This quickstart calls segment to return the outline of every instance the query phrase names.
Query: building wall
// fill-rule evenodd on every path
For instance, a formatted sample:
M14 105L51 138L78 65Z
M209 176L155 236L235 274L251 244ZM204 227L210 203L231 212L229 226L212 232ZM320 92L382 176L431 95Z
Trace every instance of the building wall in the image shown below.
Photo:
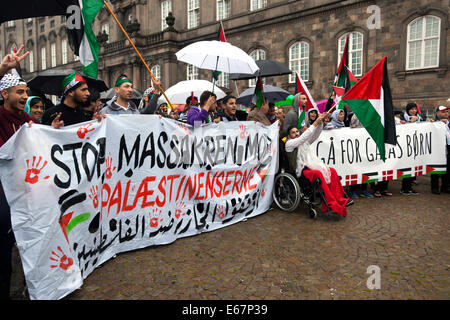
M449 96L448 58L450 51L449 15L450 0L348 0L344 1L316 0L268 0L265 9L250 12L250 0L231 0L231 16L223 21L227 41L249 53L256 49L265 49L267 59L276 60L289 66L289 47L297 41L305 41L310 46L309 59L310 78L307 84L316 101L329 97L338 61L338 38L348 32L360 32L363 36L363 64L362 69L363 75L384 56L388 56L388 68L394 103L400 109L413 99L426 109L445 103ZM161 0L110 0L111 5L124 27L136 18L140 26L139 31L131 34L132 40L136 45L149 66L160 65L163 88L167 88L176 83L186 79L186 63L176 61L175 53L187 45L196 41L216 39L219 25L216 19L216 0L200 0L200 26L192 29L187 29L187 0L172 0L172 11L175 18L174 31L161 30ZM65 38L65 23L61 17L49 17L16 21L14 27L8 27L5 22L0 28L0 51L3 57L13 43L26 45L28 50L33 48L35 72L24 74L30 80L40 69L40 47L47 46L47 69L51 62L50 44L56 42L58 68L70 68L81 69L80 63L74 60L73 53L68 49L68 64L61 65L61 40ZM94 33L99 34L104 24L110 25L108 43L102 43L99 70L99 76L111 86L120 73L126 73L134 80L136 88L143 91L150 82L150 75L107 10L103 8L93 24ZM440 51L439 67L412 71L406 71L406 49L407 25L416 18L427 15L432 15L441 18ZM372 15L366 11L370 5L377 5L381 10L381 29L368 30L367 19ZM288 76L280 76L266 79L266 84L273 84L293 92L294 84L289 82ZM230 81L229 87L235 95L248 88L248 80ZM201 69L199 78L211 80L211 71ZM22 67L25 71L29 70L29 60Z

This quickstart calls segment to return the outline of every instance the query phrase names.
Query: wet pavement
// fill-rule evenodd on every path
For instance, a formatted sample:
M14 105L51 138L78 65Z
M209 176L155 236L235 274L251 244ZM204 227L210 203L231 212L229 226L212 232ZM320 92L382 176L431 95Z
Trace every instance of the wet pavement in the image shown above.
M183 299L194 300L212 299L216 300L231 299L245 300L332 299L352 300L357 299L450 299L450 194L435 195L430 193L430 177L417 177L418 185L414 188L421 193L416 196L405 196L400 194L400 181L390 182L389 189L394 195L390 197L367 199L357 199L344 219L329 214L321 215L315 220L310 219L305 208L301 206L293 214L274 209L260 216L211 232L191 237L179 239L172 244L147 248L120 254L90 274L81 288L64 299L71 300L147 300ZM24 294L23 273L18 252L15 247L11 298L15 300L28 299ZM368 270L371 265L380 270L380 289L369 289L367 284L376 284Z

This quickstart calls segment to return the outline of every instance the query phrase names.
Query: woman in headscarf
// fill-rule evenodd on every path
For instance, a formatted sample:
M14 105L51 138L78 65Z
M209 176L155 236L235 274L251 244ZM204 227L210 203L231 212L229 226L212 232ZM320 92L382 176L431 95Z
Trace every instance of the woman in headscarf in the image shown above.
M32 96L30 97L29 97L26 103L24 111L26 112L35 119L41 121L42 116L44 112L45 106L44 102L41 97L36 96Z
M418 113L418 109L417 104L413 102L409 102L406 107L405 110L404 114L400 116L401 122L402 123L411 123L424 121Z
M318 109L314 108L312 108L307 111L307 112L305 120L302 123L302 127L301 131L303 132L307 130L316 120L319 114Z
M327 125L325 128L326 129L332 129L345 127L345 125L344 121L345 115L344 110L339 109L337 110L336 110L332 113L331 120Z

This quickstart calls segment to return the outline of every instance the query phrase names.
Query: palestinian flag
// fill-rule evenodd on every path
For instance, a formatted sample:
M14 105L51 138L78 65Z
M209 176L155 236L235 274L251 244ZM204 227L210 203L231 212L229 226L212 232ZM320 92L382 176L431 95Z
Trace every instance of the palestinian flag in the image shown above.
M98 59L100 48L100 46L91 27L92 22L104 4L102 0L75 0L81 9L82 18L81 21L81 28L70 28L70 24L67 24L67 30L69 43L76 56L79 56L82 64L84 74L92 77L97 78L98 74Z
M218 41L222 42L226 42L226 39L223 27L222 22L220 22L220 26L218 32ZM212 76L215 81L218 81L219 75L223 72L215 70L213 71L212 72Z
M397 144L395 124L392 99L387 70L387 57L384 57L343 96L342 101L348 104L377 145L382 160L385 161L385 143L393 145Z
M300 106L301 110L299 110L299 116L297 124L297 127L300 129L302 125L303 120L305 119L306 113L308 111L313 108L317 109L317 107L316 103L312 97L306 85L297 72L296 77L296 83L295 94L302 93L306 94L307 100L306 104L306 108L304 110L303 106Z
M255 88L254 95L251 102L259 108L264 102L263 88L262 79L260 76L258 76L257 81Z
M226 39L224 31L222 22L220 22L220 26L218 32L218 40L221 42L226 42Z
M348 50L349 40L349 33L346 38L346 40L343 53L339 64L335 78L334 85L335 86L346 88L349 86L348 75L347 70L348 72L348 67L347 69L349 59Z
M337 109L339 109L343 110L345 107L345 103L344 103L340 101L343 95L358 81L356 77L355 77L347 66L346 65L347 79L347 83L349 84L346 88L342 87L338 87L334 86L335 96L335 103L339 103Z

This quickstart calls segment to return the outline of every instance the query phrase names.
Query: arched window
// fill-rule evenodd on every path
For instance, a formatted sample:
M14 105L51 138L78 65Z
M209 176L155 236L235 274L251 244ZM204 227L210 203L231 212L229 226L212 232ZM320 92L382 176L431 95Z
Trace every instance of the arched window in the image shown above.
M409 23L407 29L407 42L406 65L406 69L410 70L437 67L439 66L439 53L440 39L441 19L431 15L418 18Z
M363 76L363 34L359 32L351 32L350 34L348 48L348 57L349 59L348 66L350 70L354 76ZM338 45L338 66L345 47L346 38L348 34L348 32L339 38Z
M260 49L256 49L250 53L250 55L255 61L260 60L266 60L266 53L264 50ZM254 87L256 84L256 80L254 79L250 79L249 82L249 87ZM263 77L263 84L265 84L265 80Z
M297 72L304 82L309 80L309 44L303 41L299 42L293 44L289 49L289 69L293 72L289 77L289 83L295 83L296 79L296 74Z

